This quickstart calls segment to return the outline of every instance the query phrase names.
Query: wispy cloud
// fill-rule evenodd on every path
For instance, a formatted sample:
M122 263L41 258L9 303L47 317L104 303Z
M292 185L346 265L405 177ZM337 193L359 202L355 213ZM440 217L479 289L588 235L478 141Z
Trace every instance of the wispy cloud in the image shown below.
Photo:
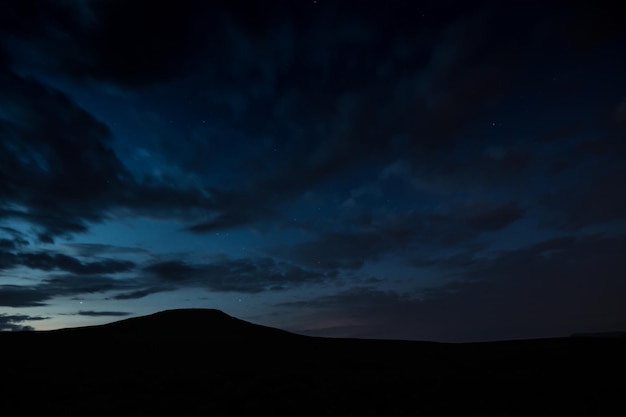
M20 314L14 315L4 314L0 314L0 331L20 331L35 330L32 326L25 324L21 324L24 323L34 321L39 321L48 319L48 317L37 316L33 316Z
M133 314L129 312L117 311L91 311L93 310L85 311L81 310L76 313L77 315L95 317L114 317L127 316Z

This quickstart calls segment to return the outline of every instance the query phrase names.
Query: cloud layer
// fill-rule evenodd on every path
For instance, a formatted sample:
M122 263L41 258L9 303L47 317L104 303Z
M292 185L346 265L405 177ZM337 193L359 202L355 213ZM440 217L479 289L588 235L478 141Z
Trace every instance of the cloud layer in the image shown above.
M63 300L90 295L107 305L75 313L88 318L133 314L130 305L187 290L265 297L263 317L301 307L311 312L307 323L317 330L351 331L400 336L456 339L556 333L579 327L600 328L623 325L625 313L616 303L624 268L618 249L624 234L626 159L624 124L626 61L617 57L626 40L619 18L625 7L613 3L593 8L580 4L511 8L488 0L470 4L390 2L384 4L340 2L177 1L175 8L149 1L5 2L0 6L0 242L0 307L36 310L0 316L0 328L11 330L47 315Z

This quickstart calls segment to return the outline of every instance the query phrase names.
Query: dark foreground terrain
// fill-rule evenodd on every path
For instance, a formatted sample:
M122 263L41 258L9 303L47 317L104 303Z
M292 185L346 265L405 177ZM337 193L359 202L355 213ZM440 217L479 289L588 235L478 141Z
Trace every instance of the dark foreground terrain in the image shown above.
M172 310L153 315L125 320L107 325L49 332L0 333L0 340L3 359L0 370L0 414L5 415L43 413L55 415L98 415L255 416L274 415L307 416L419 416L444 415L477 416L596 415L601 416L626 415L626 368L622 359L626 351L626 339L622 337L576 337L553 339L465 344L314 338L296 335L238 320L216 310Z

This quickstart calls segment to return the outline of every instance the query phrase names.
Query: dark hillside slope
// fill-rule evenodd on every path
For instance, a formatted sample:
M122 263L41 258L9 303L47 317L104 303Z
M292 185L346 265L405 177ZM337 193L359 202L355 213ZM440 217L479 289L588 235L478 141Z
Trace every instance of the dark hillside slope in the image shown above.
M609 337L582 337L461 344L306 337L242 321L215 310L169 310L149 316L128 319L105 325L49 332L0 333L3 357L0 393L4 404L19 404L24 410L71 415L152 415L163 412L178 415L225 416L229 415L372 416L487 415L625 415L626 369L622 356L626 349L626 339Z
M99 326L92 326L58 330L53 333L75 333L69 337L86 337L136 339L140 341L148 340L155 342L211 341L242 340L294 337L302 337L279 329L250 323L230 316L220 310L210 309L175 309L168 310L145 316L130 318Z

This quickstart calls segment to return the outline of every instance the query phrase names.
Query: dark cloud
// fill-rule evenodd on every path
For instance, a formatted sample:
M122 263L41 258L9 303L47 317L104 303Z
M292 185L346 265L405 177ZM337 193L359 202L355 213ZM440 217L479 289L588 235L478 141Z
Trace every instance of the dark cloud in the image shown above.
M194 11L200 3L194 1L182 0L174 9L164 2L157 3L141 0L130 2L117 1L105 2L71 2L47 1L39 3L29 2L5 2L0 9L4 31L14 36L6 44L15 62L21 65L36 64L52 72L59 72L79 78L94 78L121 85L138 86L167 80L178 74L196 38L191 36L194 32Z
M120 293L110 297L110 299L117 300L124 300L139 299L155 293L173 291L177 289L176 287L172 286L157 286L155 287L150 287L143 289L127 292Z
M437 156L456 142L459 134L485 105L505 94L516 70L515 63L522 60L522 49L517 49L519 56L504 53L504 48L489 33L494 23L488 16L477 16L453 21L449 27L437 28L427 42L406 42L408 59L395 55L397 47L384 43L389 41L389 28L371 27L371 21L342 22L325 33L332 47L325 48L318 44L304 50L316 60L308 63L318 77L305 86L298 84L285 94L276 108L282 112L268 116L267 120L276 120L275 125L288 127L284 136L298 140L276 146L283 155L287 153L292 156L272 165L274 171L260 181L260 189L280 194L301 191L342 173L348 168L366 162L373 166L397 157L408 158L419 172L448 164L449 158L442 159ZM509 160L493 161L489 177L502 176L516 166L522 167L527 163L528 155L509 154ZM376 74L385 63L390 73L387 79ZM377 64L362 61L376 55ZM468 39L481 39L474 44L468 46ZM325 72L324 61L333 67ZM358 77L350 68L359 68ZM337 34L348 28L348 35ZM372 49L378 50L380 54L370 54ZM484 165L472 161L477 168ZM361 76L368 81L361 83ZM442 168L437 168L442 176ZM508 45L507 50L515 49Z
M113 259L100 259L96 261L85 262L73 257L48 251L46 252L41 251L37 252L24 251L10 252L2 251L0 254L0 270L21 266L36 270L47 271L61 271L79 275L113 274L130 271L134 268L135 263L130 261ZM11 249L15 249L13 244Z
M320 284L335 279L333 272L319 271L302 267L270 258L242 258L240 259L227 259L205 264L192 264L181 261L166 261L153 264L144 268L145 275L154 282L174 286L192 286L203 287L210 291L223 292L232 292L255 293L280 290L310 284Z
M581 52L588 52L595 47L624 36L624 29L620 17L626 13L626 7L621 2L601 1L593 5L584 1L576 1L571 4L574 12L571 20L568 21L566 33L575 41L577 46Z
M107 192L120 183L126 172L107 143L109 132L105 126L73 103L68 97L57 91L52 91L35 81L12 75L1 74L0 80L4 93L3 98L10 112L7 118L0 118L0 130L4 133L0 142L0 194L5 202L0 209L0 218L22 220L41 227L41 240L45 241L56 235L64 235L87 230L86 222L102 220L104 214L98 209L98 205L107 205Z
M13 115L0 123L5 135L0 147L6 157L0 176L0 194L13 204L0 209L0 217L24 220L40 226L39 241L52 242L55 237L86 231L91 223L105 220L113 212L174 218L190 224L185 230L204 233L279 217L282 205L360 164L381 165L398 158L407 159L417 177L428 178L504 182L527 170L533 155L525 149L509 149L477 159L439 158L459 143L460 134L469 128L474 118L512 90L525 71L539 29L524 20L530 10L512 12L483 4L456 6L452 9L393 3L376 12L366 7L345 14L341 5L317 7L270 2L261 8L245 1L238 6L222 3L209 6L200 2L185 0L175 9L138 0L131 5L121 1L68 4L52 2L39 11L28 6L5 5L5 15L25 20L19 27L8 22L4 30L14 36L4 47L21 67L48 65L65 75L134 87L170 82L162 87L172 95L191 97L211 118L217 130L197 131L184 141L163 140L163 150L186 172L198 173L205 180L229 170L233 189L223 189L223 185L187 190L154 177L133 178L112 149L109 129L60 92L8 72L1 81ZM19 41L28 42L28 53L17 53ZM75 40L66 48L66 37ZM425 11L429 19L419 19Z
M132 289L137 287L137 283L130 280L119 280L104 276L73 275L69 274L67 275L58 275L47 278L40 282L34 285L0 285L0 306L15 307L32 307L48 305L48 301L56 297L65 296L74 296L85 294L101 293L111 291L120 291Z
M77 313L77 315L94 317L113 316L113 317L118 316L127 316L132 314L132 313L120 311L82 311L82 310Z
M616 127L621 128L623 128L626 124L626 98L622 100L614 111L613 117Z
M542 196L541 201L545 208L544 225L565 230L575 230L594 225L606 224L612 221L624 220L626 216L626 196L622 191L623 185L626 180L626 169L624 163L626 159L622 161L617 160L612 163L597 167L583 176L574 184L565 186L560 190Z
M20 324L21 323L32 321L39 321L48 319L48 317L34 316L20 314L14 315L0 314L0 331L22 331L35 330L32 326L28 325Z
M153 2L146 0L129 2L118 1L94 3L93 15L97 17L98 25L93 32L93 43L90 50L97 53L96 59L84 67L76 66L76 72L111 80L119 84L140 85L168 79L180 73L181 66L185 66L189 52L197 38L193 32L199 28L194 25L200 23L193 18L196 7L199 3L191 0L183 0L174 7L165 2Z
M267 191L254 190L239 192L212 190L212 197L214 210L209 211L208 215L204 216L206 219L186 227L187 231L195 233L205 233L224 229L233 228L244 225L277 217L278 213L274 207L288 197L284 195L280 197L266 198L261 194Z
M69 243L64 245L74 250L78 256L86 257L90 257L106 255L136 255L149 254L149 252L145 249L134 247L128 247L104 244L92 243Z
M144 271L155 276L160 280L169 282L184 281L189 279L192 277L197 275L200 271L199 267L189 265L181 261L165 261L150 265L144 268Z
M0 250L0 271L2 270L14 268L13 267L17 264L16 259L16 255L10 252L4 250Z
M0 226L0 251L12 251L24 248L25 247L31 243L25 238L24 234L12 228L8 227ZM0 262L0 270L2 268Z
M465 215L465 220L470 227L482 231L486 231L499 230L504 228L522 217L525 211L515 202L508 202L493 208L482 209L475 210Z
M0 129L3 133L0 140L0 195L3 201L0 205L0 220L16 220L30 223L38 228L37 238L40 242L49 243L59 236L65 237L88 230L89 224L100 222L117 212L182 219L205 218L220 209L219 205L224 204L224 211L231 207L230 203L207 197L206 190L177 188L166 182L150 177L134 179L110 146L110 131L106 126L78 106L63 93L44 86L37 81L12 74L0 74L0 85L5 85L3 99L7 113L0 117Z
M488 245L484 243L479 244L474 243L455 247L452 254L443 255L427 250L418 250L408 254L406 261L407 265L420 268L429 267L438 267L440 270L448 272L452 276L465 269L474 266L479 259L485 257L485 251Z
M502 29L498 19L475 8L462 7L446 23L431 20L414 25L408 16L419 17L417 8L397 3L376 12L377 19L372 19L372 10L346 14L318 12L307 5L278 6L272 2L259 10L247 3L240 8L222 5L213 9L185 2L166 29L172 31L172 41L183 54L197 54L178 44L188 31L177 29L192 16L202 19L208 33L195 37L209 66L190 68L180 64L179 71L194 80L193 88L181 80L171 92L183 91L213 116L210 121L220 129L199 130L184 141L163 140L163 153L174 157L185 171L221 178L225 169L235 173L228 178L236 190L210 189L211 199L199 200L187 195L188 206L207 208L188 229L193 232L206 232L252 223L277 216L277 207L300 196L309 189L332 180L353 166L365 163L379 164L397 155L408 156L416 166L432 166L433 155L453 143L475 113L508 90L523 59L524 49L511 46L511 37L529 29L517 22L506 31L507 35L491 36L492 32ZM149 32L170 18L158 8L137 37L137 44L125 40L121 48L147 47L165 33L160 28L154 37ZM527 164L528 154L511 152L497 161L492 160L487 178L497 178L512 170L517 172ZM146 189L131 192L152 203L144 206L138 198L120 205L133 207L136 213L157 207ZM105 25L113 40L134 35L126 31L128 17L124 17L120 25ZM133 61L120 59L120 66L133 68ZM138 53L132 57L143 61L143 55ZM408 25L398 27L398 20Z
M0 226L0 231L1 233L15 237L22 237L23 235L23 233L13 228L5 226Z
M417 317L425 335L445 335L424 318L433 313L441 325L456 326L451 299L462 309L474 306L463 293L488 302L488 291L513 297L499 277L508 275L523 293L540 281L519 276L534 268L547 285L560 280L550 257L574 253L583 245L593 258L606 239L549 242L553 255L539 254L539 246L486 257L491 239L506 238L517 221L539 218L544 228L574 231L622 220L626 212L623 128L622 60L603 55L604 46L624 40L618 17L622 5L595 11L578 1L571 5L513 8L490 1L421 3L411 2L364 3L322 2L179 1L175 6L147 1L6 1L0 4L0 214L0 272L27 267L46 278L33 286L0 285L0 306L44 306L54 298L105 292L108 300L129 300L186 287L199 287L210 291L255 293L329 283L387 257L409 266L438 267L460 282L429 294L429 300L363 288L320 301L336 310L353 305L365 316L375 302L392 316L404 313ZM162 219L180 224L181 231L200 234L243 227L304 232L305 240L286 242L272 233L265 258L225 258L211 262L166 261L142 264L143 249L100 244L64 243L64 253L39 249L89 232L94 224L130 219ZM467 319L505 326L489 320L484 301ZM325 202L305 220L312 200ZM358 192L371 182L377 193ZM513 311L503 300L494 310ZM583 299L579 293L567 294L564 300ZM567 271L586 285L578 270ZM601 259L615 267L615 258ZM511 303L525 313L526 305Z
M97 275L91 276L75 275L68 274L55 276L45 279L38 287L39 289L45 291L52 296L71 296L75 295L105 292L114 290L131 288L135 285L130 281Z
M626 328L626 310L622 301L626 295L626 284L621 277L626 269L626 264L621 253L626 240L626 236L608 237L590 235L578 238L570 237L552 239L521 249L503 252L492 258L473 259L455 282L423 292L403 293L379 290L372 287L356 287L337 294L306 301L282 304L286 308L311 313L298 324L300 332L308 329L313 334L326 334L325 323L350 322L356 323L348 328L327 330L333 335L448 341L501 340L511 338L524 338L566 336L572 333L588 331L618 331Z
M0 285L0 306L13 307L37 307L46 305L45 301L50 300L51 296L45 289L36 287L12 285L3 284L5 285Z
M6 262L9 266L21 265L46 271L63 271L64 273L50 276L33 285L0 285L0 305L14 307L25 307L44 306L53 298L99 293L116 293L106 298L110 300L125 300L138 299L155 293L174 291L181 288L200 287L208 291L254 293L282 290L306 285L327 283L335 279L337 275L332 271L321 271L267 258L222 259L211 263L189 263L182 261L165 261L147 264L133 275L122 278L113 278L104 274L126 271L135 264L111 260L82 264L75 259L64 255L21 254L15 255Z
M314 268L337 269L358 269L368 261L377 261L387 253L408 254L425 245L431 248L445 248L468 245L483 232L497 231L503 229L523 216L524 210L515 202L510 201L503 203L490 203L455 206L449 213L419 213L412 211L405 213L391 215L378 219L371 217L361 230L350 232L327 232L319 234L317 238L298 244L274 248L271 253Z
M108 127L62 92L37 80L6 70L0 73L0 85L4 91L0 119L0 196L4 202L0 206L0 220L19 220L38 226L36 237L41 243L52 243L56 237L66 237L88 230L90 224L100 222L118 213L173 218L189 221L217 216L228 225L235 225L251 221L263 211L259 209L252 215L250 200L215 190L182 188L176 184L176 179L158 178L148 175L136 179L118 157L112 147L112 134ZM31 36L29 45L36 45L47 32L39 33L37 27L48 27L51 31L62 30L56 26L87 15L102 16L89 10L78 11L68 6L66 18L51 12L51 22L39 22L47 17L37 12L31 18L38 22L30 27L27 22L19 36ZM106 34L103 45L97 43L91 52L97 54L101 47L115 49L115 45L125 48L140 48L144 53L143 43L160 38L144 28L136 34L147 34L148 39L142 38L133 46L113 33L114 43L109 45ZM120 67L129 70L129 74L109 74L105 77L130 81L134 78L132 62L120 60ZM60 58L60 66L67 70L75 67L63 60L78 56L90 58L91 54L72 54ZM153 18L162 22L149 27L160 33L155 27L162 24L171 29L165 22L174 15L159 13ZM93 67L108 72L107 66L96 60ZM104 25L106 31L116 31L114 22ZM79 25L68 29L68 34L85 28ZM26 9L11 10L7 15L25 13ZM129 14L144 12L135 4ZM149 77L138 63L138 70L147 81ZM49 54L64 48L44 48ZM118 17L123 20L130 15L125 12ZM153 59L137 53L138 59ZM163 51L162 41L158 41L159 51ZM84 39L78 35L72 39Z
M459 152L465 154L459 157L452 156L448 158L438 160L434 163L425 163L421 161L413 162L412 173L418 180L432 184L443 189L453 190L463 189L468 187L508 187L514 189L520 187L520 181L526 178L534 156L530 151L521 149L509 149L506 144L502 145L494 144L477 154L459 147ZM431 156L440 158L439 154Z
M14 238L10 239L4 238L0 238L0 250L13 250L20 249L30 243L27 240L19 238Z
M392 243L387 242L384 235L370 232L364 233L325 233L316 239L293 246L276 248L273 252L278 255L308 266L333 270L341 268L348 269L359 269L366 260L375 260L382 254L389 250Z
M6 250L7 249L14 249L15 245L15 242L12 240L2 238L4 239L0 239L0 249Z
M32 269L37 269L45 271L62 271L74 274L84 274L88 275L99 274L113 274L132 270L135 264L132 262L112 259L90 262L82 262L75 258L61 254L53 254L41 252L35 253L22 253L17 256L17 263Z

